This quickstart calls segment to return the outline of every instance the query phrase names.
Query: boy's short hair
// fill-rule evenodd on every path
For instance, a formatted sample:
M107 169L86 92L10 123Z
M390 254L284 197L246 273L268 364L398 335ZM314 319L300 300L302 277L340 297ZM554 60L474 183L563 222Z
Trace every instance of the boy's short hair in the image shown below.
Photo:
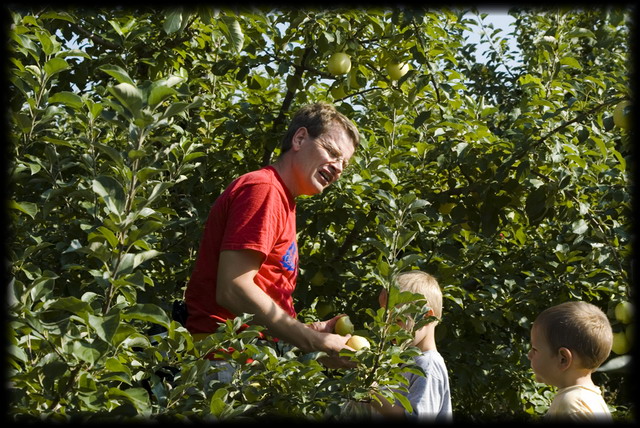
M546 309L535 319L534 324L544 336L551 349L556 351L560 348L564 347L577 354L584 368L594 370L600 366L608 357L611 351L613 338L612 328L606 314L595 305L580 301L574 301L560 304Z
M428 306L434 311L434 316L440 319L442 317L443 301L442 291L435 277L425 272L418 270L412 270L400 273L395 277L395 281L401 291L408 291L422 295L426 298Z
M306 128L312 138L316 138L321 135L325 134L332 126L339 125L345 130L353 142L354 148L358 147L360 140L360 135L355 125L351 120L341 113L331 104L322 102L311 104L301 107L294 115L288 129L281 143L281 154L286 152L292 147L292 139L297 130L302 127Z

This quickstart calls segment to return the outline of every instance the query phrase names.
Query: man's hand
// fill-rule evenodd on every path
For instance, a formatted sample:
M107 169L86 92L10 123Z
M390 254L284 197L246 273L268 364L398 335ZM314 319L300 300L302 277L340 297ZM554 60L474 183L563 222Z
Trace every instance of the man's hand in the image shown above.
M339 318L347 315L345 314L340 314L326 321L321 321L312 323L307 326L319 332L328 333L333 333L335 329L335 326Z
M351 335L342 336L337 334L333 334L337 320L345 314L341 314L329 320L320 322L316 322L306 325L311 329L321 333L322 343L322 350L329 355L319 359L327 368L352 368L356 366L355 362L350 361L348 357L340 357L339 352L344 349L356 351L345 343L350 339Z
M327 353L327 367L348 367L354 365L346 358L337 356L342 349L353 349L345 345L350 336L341 336L333 333L337 319L344 315L337 316L327 321L310 324L304 324L292 317L279 306L261 289L254 284L253 279L257 273L263 257L260 253L250 250L240 250L238 251L222 251L220 257L220 268L218 272L218 284L216 295L219 304L225 307L232 313L249 313L254 315L253 322L266 327L267 333L300 348L303 352L322 351Z

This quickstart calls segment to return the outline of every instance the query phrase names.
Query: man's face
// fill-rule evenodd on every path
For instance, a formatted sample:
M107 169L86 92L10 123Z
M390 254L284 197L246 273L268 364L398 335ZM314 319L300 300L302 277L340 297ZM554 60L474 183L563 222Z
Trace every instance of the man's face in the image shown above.
M300 128L294 136L293 146L297 152L298 159L294 173L298 189L298 194L313 195L321 192L330 185L339 179L355 151L352 141L346 131L340 126L333 126L326 132L316 138L312 137L305 128Z

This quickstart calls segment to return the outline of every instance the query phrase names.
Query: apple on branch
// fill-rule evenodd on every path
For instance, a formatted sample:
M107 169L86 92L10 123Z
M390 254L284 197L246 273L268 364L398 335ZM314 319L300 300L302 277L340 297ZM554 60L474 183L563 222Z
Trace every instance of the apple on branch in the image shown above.
M332 55L329 60L328 65L328 70L331 74L336 75L341 75L346 74L350 71L351 67L351 63L350 56L343 52L337 52Z
M387 65L386 69L389 76L391 80L398 80L402 78L408 71L409 67L407 63L394 63L392 62Z

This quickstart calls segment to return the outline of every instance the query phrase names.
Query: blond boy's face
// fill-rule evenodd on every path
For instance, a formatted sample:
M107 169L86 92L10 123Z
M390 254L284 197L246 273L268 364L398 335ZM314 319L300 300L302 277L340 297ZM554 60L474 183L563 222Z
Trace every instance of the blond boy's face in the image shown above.
M560 369L560 357L559 353L551 349L544 336L534 324L530 334L531 348L527 355L530 361L532 369L536 377L536 381L550 385L557 386L562 372Z

